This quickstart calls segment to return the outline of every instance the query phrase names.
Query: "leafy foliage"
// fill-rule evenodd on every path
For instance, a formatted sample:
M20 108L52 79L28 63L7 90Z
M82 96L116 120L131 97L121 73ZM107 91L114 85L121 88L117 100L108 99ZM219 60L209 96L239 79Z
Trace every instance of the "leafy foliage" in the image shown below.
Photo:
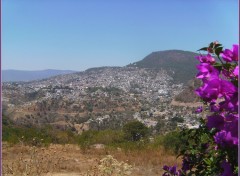
M84 131L81 135L77 137L78 144L83 148L89 148L91 145L96 144L102 144L110 146L114 146L116 144L120 143L124 141L123 134L121 131L117 130L108 130L96 131L91 130L87 131Z
M180 134L181 138L185 138L183 146L184 146L180 152L183 157L183 163L182 168L186 175L190 175L192 174L201 176L210 175L214 175L220 171L223 172L223 168L221 168L223 158L228 158L229 162L230 162L235 166L237 166L237 158L234 156L237 156L237 147L234 147L229 150L224 151L219 149L218 151L215 143L213 139L214 134L217 133L215 129L209 131L204 120L202 118L200 127L197 129L187 129L183 130Z
M128 123L123 126L123 130L125 138L126 139L130 141L138 141L143 138L144 138L145 136L146 138L149 133L149 131L147 127L142 123L138 121L133 121Z
M177 131L175 131L168 133L164 136L162 140L162 144L166 150L169 150L174 151L175 154L179 154L180 150L184 147L184 141L186 141L185 137L183 137L180 133L178 129Z
M2 140L5 141L9 142L11 144L15 144L20 142L24 142L24 144L32 145L36 146L43 145L48 145L51 143L57 143L61 144L70 143L74 143L76 136L70 131L64 131L58 130L50 126L40 127L42 128L30 127L18 126L16 125L10 120L5 116L3 116L2 135Z

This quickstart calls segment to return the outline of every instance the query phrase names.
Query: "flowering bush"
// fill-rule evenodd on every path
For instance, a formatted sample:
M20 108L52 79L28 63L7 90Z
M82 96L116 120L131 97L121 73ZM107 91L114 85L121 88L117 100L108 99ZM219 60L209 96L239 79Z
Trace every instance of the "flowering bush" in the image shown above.
M182 169L177 170L176 166L171 167L165 166L162 168L166 171L162 176L179 175L212 175L233 176L238 174L238 163L237 159L238 153L238 118L239 120L238 111L238 75L239 71L238 62L238 57L239 45L233 45L232 49L223 49L222 45L217 42L213 42L207 47L202 48L198 51L206 51L208 55L200 55L196 57L200 63L197 67L199 73L195 76L202 81L202 86L195 90L196 94L203 100L204 107L199 107L196 111L196 113L206 113L207 115L200 120L201 122L199 128L190 130L186 129L181 132L181 136L183 137L185 145L179 156L182 156Z

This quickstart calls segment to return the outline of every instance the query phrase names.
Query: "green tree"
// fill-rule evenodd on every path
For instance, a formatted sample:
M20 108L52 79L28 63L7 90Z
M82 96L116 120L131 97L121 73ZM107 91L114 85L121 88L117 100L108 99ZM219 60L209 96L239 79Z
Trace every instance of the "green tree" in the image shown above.
M142 123L138 121L132 121L128 123L123 126L123 129L124 135L127 140L134 141L139 141L141 138L146 137L148 136L149 132L148 126L147 128L143 123Z

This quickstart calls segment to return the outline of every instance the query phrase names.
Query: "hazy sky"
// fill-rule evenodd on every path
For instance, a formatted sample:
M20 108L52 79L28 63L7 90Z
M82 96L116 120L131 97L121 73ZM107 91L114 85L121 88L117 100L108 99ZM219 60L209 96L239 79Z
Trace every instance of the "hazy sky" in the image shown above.
M238 0L2 0L2 69L38 70L45 69L60 69L83 70L91 67L104 66L123 66L142 59L147 55L154 51L173 49L178 49L191 51L195 51L213 41L218 40L227 47L231 47L233 43L238 43L238 20Z

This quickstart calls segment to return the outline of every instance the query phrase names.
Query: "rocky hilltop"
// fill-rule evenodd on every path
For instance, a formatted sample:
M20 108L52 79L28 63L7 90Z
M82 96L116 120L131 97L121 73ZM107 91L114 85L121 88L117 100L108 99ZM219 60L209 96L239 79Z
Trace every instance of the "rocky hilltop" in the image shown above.
M32 126L39 126L50 125L63 130L69 129L78 133L80 133L85 130L93 129L97 130L109 128L115 129L119 128L128 121L135 119L140 121L151 127L154 132L163 133L172 129L185 126L194 127L197 123L198 116L193 113L195 104L180 106L175 103L174 98L181 94L185 87L185 83L190 77L182 82L174 77L177 75L173 68L166 67L166 61L158 61L161 66L154 68L148 67L144 68L144 63L149 64L156 61L156 58L152 60L144 58L142 61L123 67L108 67L94 68L81 72L57 76L46 79L36 81L26 82L3 83L3 113L13 120L17 125ZM180 62L178 58L173 58L168 61L176 61ZM189 62L186 58L183 62ZM181 56L176 53L176 57ZM188 93L193 95L193 92Z

